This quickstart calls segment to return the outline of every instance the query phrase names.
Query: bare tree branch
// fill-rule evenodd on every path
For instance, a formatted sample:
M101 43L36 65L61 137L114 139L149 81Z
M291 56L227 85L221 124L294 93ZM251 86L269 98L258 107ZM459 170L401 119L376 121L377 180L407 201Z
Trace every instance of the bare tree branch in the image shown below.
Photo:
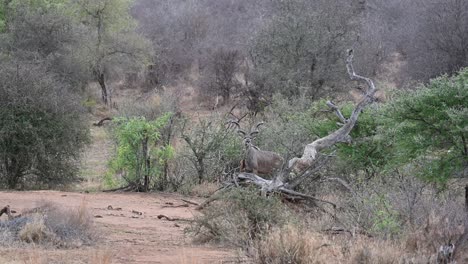
M344 124L348 121L347 120L343 115L340 110L333 102L329 101L326 102L327 106L329 106L334 112L335 110L335 113L340 120L342 124Z
M298 173L303 171L311 165L315 160L319 151L332 146L340 142L349 142L349 134L354 127L362 110L374 101L374 95L376 91L375 85L371 79L358 75L355 73L353 65L353 50L349 50L346 62L347 70L351 80L360 80L366 82L368 89L363 97L356 106L347 122L340 128L334 132L324 137L320 138L309 144L305 147L304 152L301 158L294 158L289 161L289 166L294 167L294 171Z

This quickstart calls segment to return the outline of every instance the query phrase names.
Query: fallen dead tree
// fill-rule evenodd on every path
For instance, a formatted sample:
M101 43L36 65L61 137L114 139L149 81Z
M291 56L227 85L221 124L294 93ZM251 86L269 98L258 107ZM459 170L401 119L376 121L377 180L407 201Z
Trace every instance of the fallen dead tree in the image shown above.
M362 95L362 97L355 106L349 118L345 117L337 106L331 101L327 102L327 106L336 114L341 122L341 127L335 131L324 137L320 138L305 146L304 151L302 156L291 159L281 172L277 173L271 180L266 179L256 174L247 172L243 172L235 176L232 182L228 182L220 192L215 194L200 205L197 209L202 209L215 200L219 199L220 195L225 190L246 185L253 185L257 187L263 195L274 193L278 193L291 200L299 199L311 201L315 206L318 203L329 205L336 208L334 203L317 198L313 196L298 192L293 190L305 180L313 176L316 172L326 161L323 160L323 155L319 155L322 150L329 148L339 143L351 142L350 133L357 123L360 113L375 100L374 96L376 91L376 87L371 79L355 73L353 65L353 49L347 52L346 66L350 79L366 83L367 89Z

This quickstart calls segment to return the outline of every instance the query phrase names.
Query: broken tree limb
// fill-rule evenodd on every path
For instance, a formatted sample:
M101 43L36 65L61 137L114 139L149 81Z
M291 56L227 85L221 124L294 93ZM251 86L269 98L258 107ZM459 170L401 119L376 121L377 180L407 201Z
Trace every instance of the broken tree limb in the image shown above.
M233 185L229 185L219 189L214 193L206 200L195 208L195 210L201 210L203 209L211 203L220 199L221 199L223 192L224 192L232 187L233 187Z
M183 202L197 206L199 206L199 204L195 202L190 201L185 199L181 199Z
M374 101L374 96L376 89L373 81L369 78L361 76L355 73L353 65L353 50L349 50L346 62L347 70L351 80L357 80L364 81L368 87L363 97L357 104L352 112L351 116L343 126L325 137L320 138L309 144L305 148L302 157L298 158L294 158L289 161L289 166L294 168L294 173L300 173L310 166L315 160L319 152L324 149L332 146L340 142L345 142L349 141L349 135L356 123L361 112Z
M334 208L338 207L334 203L317 198L313 196L297 192L293 190L286 188L282 182L273 180L267 180L260 177L252 173L242 173L238 175L239 179L243 180L247 180L251 183L259 187L262 191L270 193L272 192L276 192L291 196L298 197L314 201L315 202L319 202L331 205Z
M290 189L294 189L299 185L307 178L319 171L322 167L326 165L330 159L330 157L321 155L308 169L304 170L301 174L297 176L287 183L286 182L286 187Z
M327 178L323 180L326 181L333 181L338 183L350 192L353 196L357 197L358 196L357 194L351 187L347 182L342 179L338 178Z
M328 106L332 109L340 120L342 124L344 124L348 121L347 120L341 112L341 111L333 102L329 101L326 102L327 106Z
M311 200L315 202L319 202L328 204L332 206L334 207L332 208L337 208L337 205L331 202L324 200L308 195L304 194L291 190L287 189L283 187L281 187L277 190L282 193L299 197Z
M106 117L102 119L98 122L97 123L93 123L94 126L98 126L99 127L105 124L103 123L106 121L110 121L113 119L110 117Z

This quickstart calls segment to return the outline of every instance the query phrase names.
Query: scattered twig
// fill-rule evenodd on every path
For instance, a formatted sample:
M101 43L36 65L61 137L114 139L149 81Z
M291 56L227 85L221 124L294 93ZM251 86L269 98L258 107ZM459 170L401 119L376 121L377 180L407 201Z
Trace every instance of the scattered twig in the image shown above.
M187 203L190 204L197 206L199 206L199 204L198 203L183 199L181 199L182 201Z
M351 231L341 228L331 228L323 230L322 231L322 232L327 233L334 235L340 234L347 233L352 236L353 236L353 233Z
M109 210L113 210L120 211L123 209L119 207L114 208L110 205L106 208Z
M157 218L160 219L164 219L168 221L181 221L192 222L194 221L190 219L178 218L173 218L163 215L158 215Z
M231 188L234 185L229 185L219 189L214 193L206 200L195 208L197 210L201 210L203 209L211 203L221 198L223 192Z
M137 187L133 185L127 185L127 186L115 188L114 189L104 190L101 192L109 192L126 191L132 191L137 189Z
M143 215L143 213L135 210L130 211L134 214L141 215Z
M165 205L161 207L163 208L172 208L185 207L189 207L189 204L184 204L180 205Z

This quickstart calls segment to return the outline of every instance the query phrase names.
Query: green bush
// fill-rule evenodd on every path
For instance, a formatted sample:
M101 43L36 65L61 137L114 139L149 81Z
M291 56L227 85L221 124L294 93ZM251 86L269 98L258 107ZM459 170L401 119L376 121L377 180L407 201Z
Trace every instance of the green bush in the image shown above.
M13 63L3 62L0 67L0 184L9 188L38 186L40 184L54 185L69 182L76 178L78 160L82 149L88 141L88 131L79 98L70 92L67 86L57 80L40 65L36 65L17 62Z
M395 100L386 107L386 137L392 140L393 147L392 166L397 167L410 163L414 166L416 174L431 181L444 184L451 176L466 176L466 168L468 161L468 67L452 77L444 76L434 79L427 85L420 87L412 92L399 92Z
M161 184L160 177L164 163L173 156L173 148L169 145L161 145L161 135L160 131L166 126L171 114L166 114L153 121L148 121L143 117L121 118L116 119L114 123L116 124L115 132L117 140L117 152L115 157L110 161L111 173L120 173L125 182L139 191L148 191ZM111 182L110 178L106 178L106 182Z

